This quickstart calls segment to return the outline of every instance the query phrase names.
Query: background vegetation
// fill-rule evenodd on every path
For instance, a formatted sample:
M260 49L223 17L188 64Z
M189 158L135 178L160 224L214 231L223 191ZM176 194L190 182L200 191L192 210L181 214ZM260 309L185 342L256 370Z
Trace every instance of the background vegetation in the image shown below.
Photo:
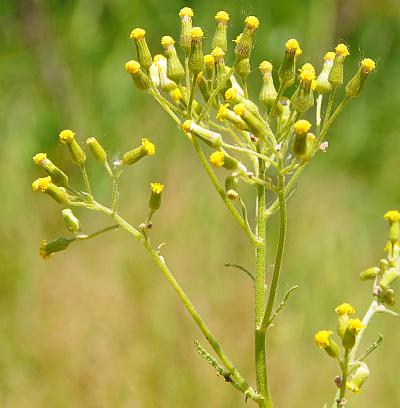
M321 67L321 55L342 39L350 46L352 55L346 61L346 71L350 75L363 55L379 60L378 71L370 79L361 97L351 103L331 133L329 153L318 156L307 170L289 207L289 235L281 291L297 283L300 287L268 339L272 377L271 382L277 407L320 407L333 396L334 363L314 346L312 337L317 328L335 328L334 307L343 301L351 301L362 314L370 300L369 285L358 282L358 272L377 263L387 235L383 212L400 206L399 172L400 134L400 3L396 0L221 1L97 0L4 0L0 2L0 174L0 402L1 407L201 407L220 408L245 406L239 395L223 383L194 351L193 341L201 336L166 282L137 243L121 231L71 246L69 250L44 263L38 256L38 242L65 234L60 209L48 197L33 195L29 183L40 174L31 161L32 154L44 150L79 180L77 172L57 140L60 129L73 128L82 139L94 135L115 155L137 144L141 137L151 137L159 148L155 159L145 159L123 175L121 211L137 225L145 218L149 181L159 180L166 183L163 208L156 216L153 240L167 243L163 251L176 274L229 353L248 377L253 373L252 304L252 283L243 273L223 267L226 261L252 267L246 239L231 219L196 160L189 143L151 99L135 90L122 65L135 54L128 34L135 25L146 29L152 50L160 53L159 38L167 33L176 37L179 31L177 12L184 5L195 8L196 24L202 26L211 42L214 13L223 7L231 14L231 38L240 32L244 16L252 13L262 20L253 56L252 94L257 96L260 82L257 64L266 57L279 66L285 40L293 36L301 41L304 59ZM400 406L399 367L400 323L389 316L379 316L368 335L371 342L380 331L386 334L384 346L370 358L371 378L360 396L351 400L351 407L374 406L393 408ZM95 182L97 196L107 198L111 186L94 160L88 169ZM82 214L82 223L88 232L110 221Z

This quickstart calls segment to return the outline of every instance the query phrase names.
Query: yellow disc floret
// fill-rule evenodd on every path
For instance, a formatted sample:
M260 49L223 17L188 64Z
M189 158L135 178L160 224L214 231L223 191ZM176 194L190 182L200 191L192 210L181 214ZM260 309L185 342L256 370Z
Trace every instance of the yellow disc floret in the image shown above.
M59 135L59 138L62 143L67 144L73 141L75 137L75 133L71 130L66 129L66 130L61 131Z
M204 34L203 31L200 27L193 27L191 31L191 36L192 40L197 40L197 41L202 39Z
M142 141L142 145L147 155L153 156L154 155L156 150L155 151L155 146L149 139L145 138L143 138Z
M51 178L50 176L46 176L48 177L39 178L32 183L32 190L35 192L45 192L48 188L51 182Z
M38 165L42 165L47 158L47 154L45 153L37 153L37 154L33 156L33 162Z
M128 73L133 74L137 74L140 70L141 67L140 66L139 62L138 62L134 60L129 60L125 65L125 69Z
M229 14L225 11L218 11L215 16L215 20L218 22L225 23L229 21Z
M342 44L338 44L335 49L337 57L338 56L345 57L349 55L350 55L348 48L345 44L341 43Z
M354 319L349 319L348 325L347 328L350 331L356 334L358 334L361 330L362 329L366 327L366 326L363 325L361 320L358 318Z
M311 127L311 123L309 121L302 119L300 120L298 120L294 125L294 130L297 135L305 134L309 131Z
M235 42L237 45L241 39L242 35L242 33L240 34L236 37L237 38L231 41Z
M288 53L292 54L296 54L299 49L300 49L299 42L295 39L290 39L285 43L285 47Z
M163 184L156 182L154 183L150 183L151 189L153 193L157 194L161 194L163 192L164 186Z
M219 47L215 47L212 51L211 53L215 59L223 59L225 55L225 52Z
M400 221L400 212L396 210L391 210L387 212L386 212L384 216L384 219L389 220L387 221L393 222Z
M253 16L249 16L245 19L245 23L248 28L253 29L257 29L259 26L259 21L257 17Z
M189 133L191 128L192 121L191 120L187 120L183 123L182 128L185 133Z
M306 63L299 69L300 73L304 71L311 71L315 73L315 69L313 65L310 63Z
M335 312L340 316L347 315L347 316L351 315L355 313L355 310L353 306L348 303L342 303L342 304L335 308Z
M236 114L240 116L241 116L245 113L246 109L245 105L242 103L238 103L240 104L236 104L233 109Z
M259 68L262 74L264 74L272 72L273 68L273 64L272 66L271 62L265 60L260 63Z
M189 7L184 7L179 11L179 15L181 18L184 17L190 17L190 18L194 16L194 14L193 10Z
M210 161L214 166L218 167L222 167L224 164L224 158L225 156L223 152L221 151L216 151L210 155Z
M171 36L163 36L161 40L161 44L163 47L167 47L173 45L174 45L175 41Z
M183 98L183 96L181 90L177 87L172 91L171 92L171 97L175 100L173 101L178 102L182 100Z
M236 89L232 88L228 88L230 89L227 89L224 95L226 101L230 101L235 99L237 94L237 93Z
M328 330L324 330L317 332L314 337L315 342L318 347L322 349L325 348L329 347L331 342L330 341L330 337L333 333L332 331Z
M222 121L228 116L229 109L228 108L226 105L221 105L219 108L218 113L216 117L218 119Z
M361 61L361 67L364 73L368 74L373 71L375 70L376 66L375 62L371 59L370 58L366 58Z
M214 64L214 56L212 54L208 54L204 56L204 63L207 67L208 66L212 67Z
M300 77L301 81L306 82L312 82L316 78L315 74L315 70L312 70L306 69L301 71Z
M324 60L328 60L333 61L335 58L335 53L331 51L330 51L326 53L324 57Z
M146 34L146 31L144 29L140 28L137 28L133 29L130 35L130 39L131 38L135 40L142 38L144 38Z

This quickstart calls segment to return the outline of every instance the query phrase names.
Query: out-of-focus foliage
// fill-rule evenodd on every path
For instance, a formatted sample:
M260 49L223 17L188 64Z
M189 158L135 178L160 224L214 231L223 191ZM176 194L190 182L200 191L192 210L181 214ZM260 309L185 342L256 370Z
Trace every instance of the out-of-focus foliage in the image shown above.
M358 273L378 260L387 234L382 216L387 209L400 207L399 171L400 137L400 5L397 0L219 1L168 2L127 0L66 1L56 0L3 0L0 4L0 197L0 405L4 407L242 407L245 403L210 370L194 351L193 341L200 336L169 287L136 242L120 231L75 246L44 263L37 255L40 240L66 234L58 207L46 197L32 195L30 184L40 171L32 164L31 155L44 149L56 163L72 172L74 167L58 142L58 131L71 127L83 138L94 135L115 155L137 144L142 137L151 137L158 146L157 156L126 171L123 178L121 209L137 226L146 216L148 182L158 179L166 184L163 207L154 219L153 241L169 243L162 250L184 286L226 348L247 376L252 374L252 283L243 273L224 268L224 262L240 263L251 268L247 243L214 192L184 137L150 98L135 91L122 65L135 54L128 34L135 25L146 29L148 41L154 53L161 52L160 36L179 34L178 9L187 4L195 9L195 24L203 26L209 45L213 34L215 12L224 8L231 14L230 38L239 34L245 15L254 14L262 21L254 49L254 61L269 59L278 67L286 39L296 36L302 44L304 60L321 66L321 55L342 39L351 47L351 56L346 61L346 71L349 77L363 55L379 60L377 72L369 80L361 97L353 101L332 130L328 154L318 156L308 168L289 207L289 234L282 289L298 283L300 287L268 339L274 398L280 407L321 406L330 395L335 370L322 357L311 341L315 330L333 319L332 309L343 301L351 301L361 313L367 308L368 288L358 281ZM357 406L399 407L400 391L398 379L400 330L398 322L384 316L369 334L372 342L380 329L387 333L384 346L370 358L371 378L356 402ZM95 161L88 168L98 197L108 198L110 185ZM108 221L86 214L81 221L88 233ZM252 67L250 91L257 94L260 80L256 65Z

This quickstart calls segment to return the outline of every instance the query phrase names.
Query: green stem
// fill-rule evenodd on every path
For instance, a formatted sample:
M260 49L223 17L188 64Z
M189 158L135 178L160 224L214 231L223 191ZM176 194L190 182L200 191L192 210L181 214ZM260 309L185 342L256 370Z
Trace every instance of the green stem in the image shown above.
M349 349L345 349L345 351L342 366L342 373L341 384L339 393L339 397L336 402L338 408L342 407L341 400L345 397L346 389L346 385L348 376L349 366Z
M330 92L326 110L325 113L323 123L323 128L325 128L330 118L331 111L332 109L335 96L336 92L336 88L332 88Z
M81 172L82 176L85 186L86 191L91 197L92 195L92 190L91 192L90 182L87 173L86 168L84 164L83 163L80 167Z
M187 118L191 118L192 116L192 106L194 98L195 90L197 82L197 75L193 75L193 79L192 86L189 99L187 113Z
M246 153L246 154L261 158L264 161L274 166L275 167L277 167L277 164L275 162L265 155L261 153L245 148L233 145L223 142L222 145L224 148L239 152Z

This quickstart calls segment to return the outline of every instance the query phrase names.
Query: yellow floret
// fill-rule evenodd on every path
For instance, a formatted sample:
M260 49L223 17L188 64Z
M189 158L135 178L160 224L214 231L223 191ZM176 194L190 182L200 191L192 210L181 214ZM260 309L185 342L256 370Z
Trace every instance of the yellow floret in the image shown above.
M285 43L286 51L292 54L297 53L297 52L300 48L298 41L295 39L290 39Z
M191 126L192 122L191 120L187 120L183 123L182 128L185 133L189 133L190 131Z
M215 14L215 19L217 22L221 22L226 23L229 19L229 14L225 11L218 11L216 15Z
M204 56L204 63L206 66L210 65L208 66L213 66L214 64L214 56L212 54L208 54Z
M338 44L335 49L337 57L338 56L345 57L349 55L351 55L350 54L346 45L342 43L340 44Z
M141 67L140 66L139 62L138 62L134 60L129 60L125 65L125 69L128 73L133 74L137 74L140 70Z
M300 120L298 120L294 125L294 130L296 134L305 134L309 131L311 127L311 123L309 121L302 119Z
M193 10L189 7L183 7L179 12L179 16L182 17L193 17L194 15L194 14Z
M212 51L211 53L215 59L220 59L224 58L225 54L225 52L219 47L215 47Z
M333 61L335 58L335 53L331 51L330 51L326 53L324 57L324 60L328 60Z
M147 155L153 156L155 153L155 145L148 139L147 138L143 138L142 141L142 145Z
M385 219L391 222L400 221L400 212L396 210L391 210L387 212L386 212L384 216L384 220Z
M62 143L67 144L73 141L75 136L75 133L72 131L67 129L62 131L61 131L59 135L59 138Z
M240 34L236 37L237 38L231 41L235 42L237 45L241 39L242 35L242 33Z
M375 70L376 66L375 62L371 59L370 58L366 58L361 61L361 66L363 71L368 74L373 71Z
M226 101L230 101L235 99L236 97L237 92L236 89L232 88L228 88L230 89L227 89L224 95Z
M236 114L240 116L241 116L245 113L246 109L245 105L241 103L237 104L236 104L233 109Z
M222 121L228 116L228 112L229 110L227 106L225 105L221 105L219 108L218 113L216 117L218 119Z
M273 71L273 66L270 62L265 60L260 63L259 68L262 74L268 73Z
M306 63L299 69L300 73L307 70L310 71L314 72L315 74L315 69L313 65L310 63Z
M144 29L140 28L137 28L133 29L130 35L130 38L134 39L134 40L142 38L144 38L146 34L146 31Z
M172 91L171 92L171 97L175 100L173 101L178 102L182 100L183 98L183 96L181 90L177 87Z
M163 36L161 40L161 44L163 47L167 47L173 45L174 45L175 41L171 36Z
M362 329L366 327L366 326L363 325L361 320L358 318L354 319L349 319L348 326L347 325L348 330L352 331L353 333L358 334L361 330Z
M340 316L347 315L351 315L355 313L355 310L353 306L348 303L342 303L337 307L335 308L335 312Z
M253 29L257 29L259 26L259 21L257 17L253 16L249 16L245 19L245 23L248 28Z
M33 156L33 160L35 164L40 165L44 164L43 163L47 158L47 154L45 153L37 153L37 154Z
M193 27L191 31L191 36L192 40L200 40L202 39L204 34L202 29L199 27Z
M315 342L318 347L322 349L322 348L326 348L329 347L330 343L330 337L333 333L332 331L328 330L324 330L317 332L314 337Z
M221 151L216 151L210 155L210 161L214 166L218 167L222 167L224 164L224 153Z
M300 75L300 79L304 82L311 82L316 79L315 72L316 71L305 69L307 70L302 70L301 74Z
M150 183L151 189L153 193L157 194L161 194L163 192L164 186L163 184L156 182L154 183Z
M48 188L51 182L51 178L50 176L46 176L48 177L39 178L32 183L32 190L35 192L45 192Z

